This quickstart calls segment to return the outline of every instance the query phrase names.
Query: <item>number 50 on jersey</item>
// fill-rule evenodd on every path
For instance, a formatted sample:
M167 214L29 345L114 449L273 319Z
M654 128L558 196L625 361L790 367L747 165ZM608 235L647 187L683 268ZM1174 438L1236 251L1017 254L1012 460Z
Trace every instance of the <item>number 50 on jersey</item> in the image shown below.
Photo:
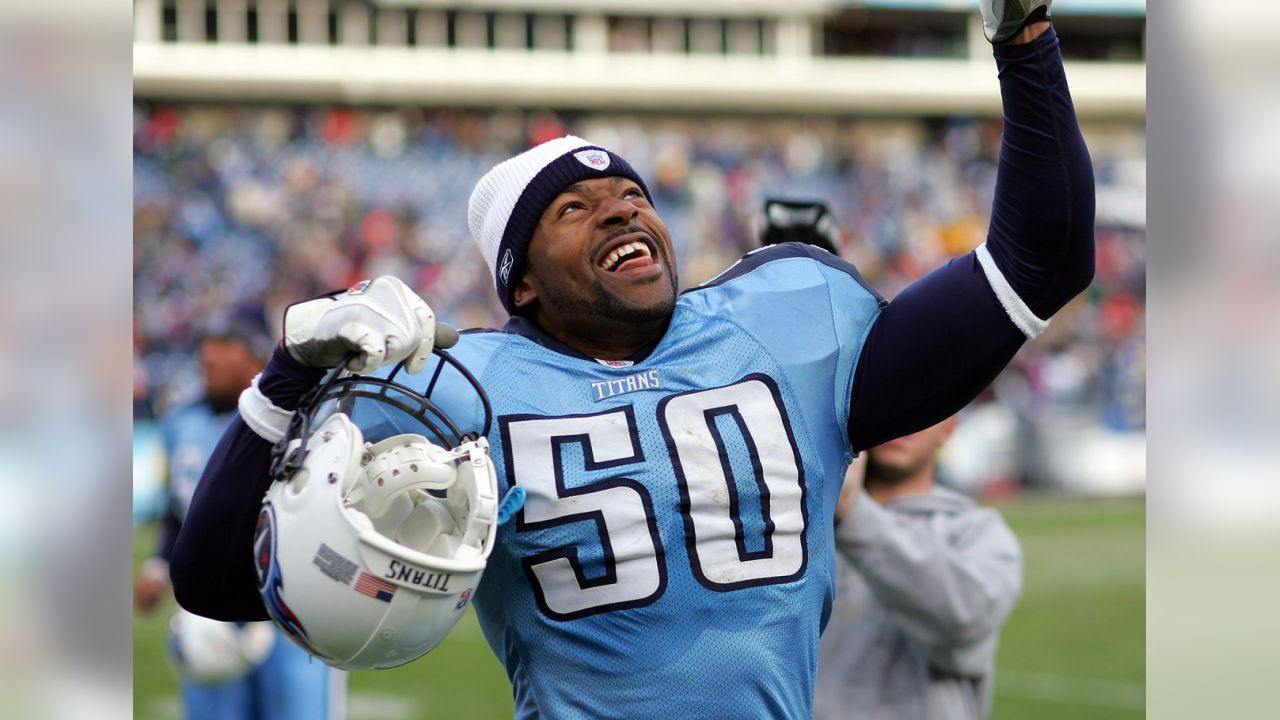
M645 458L632 405L594 414L554 417L517 415L499 418L510 484L524 486L529 494L515 530L526 533L584 521L593 521L603 555L604 574L587 578L574 544L554 547L521 558L522 565L534 588L539 607L549 618L564 620L651 604L665 592L668 568L650 489L627 475L629 467L653 481L677 483L685 543L693 576L708 590L723 592L799 579L806 569L806 488L799 454L776 383L766 375L751 375L732 385L668 396L656 406L657 421L666 443L669 457ZM617 476L569 487L565 481L564 447L580 444L586 471L616 470Z

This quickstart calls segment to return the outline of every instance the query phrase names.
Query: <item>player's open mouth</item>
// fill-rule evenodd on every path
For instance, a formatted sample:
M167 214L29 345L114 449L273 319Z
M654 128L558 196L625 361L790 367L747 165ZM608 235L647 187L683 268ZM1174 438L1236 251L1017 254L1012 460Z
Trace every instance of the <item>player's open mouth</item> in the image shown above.
M644 241L635 240L621 244L606 254L599 264L600 268L608 272L621 272L648 266L655 264L652 251Z

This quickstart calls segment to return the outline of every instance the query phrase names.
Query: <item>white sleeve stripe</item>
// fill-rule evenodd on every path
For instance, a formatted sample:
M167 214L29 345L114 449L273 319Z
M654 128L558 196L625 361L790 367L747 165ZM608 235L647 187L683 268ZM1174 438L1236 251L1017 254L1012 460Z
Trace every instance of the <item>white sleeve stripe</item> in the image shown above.
M252 384L241 393L238 403L238 409L241 417L253 432L264 439L273 443L277 442L285 436L293 413L274 405L258 388L260 374L254 377Z
M988 281L1009 318L1028 339L1033 339L1042 333L1048 326L1049 320L1040 319L1015 292L996 264L985 243L982 243L975 251L980 264Z

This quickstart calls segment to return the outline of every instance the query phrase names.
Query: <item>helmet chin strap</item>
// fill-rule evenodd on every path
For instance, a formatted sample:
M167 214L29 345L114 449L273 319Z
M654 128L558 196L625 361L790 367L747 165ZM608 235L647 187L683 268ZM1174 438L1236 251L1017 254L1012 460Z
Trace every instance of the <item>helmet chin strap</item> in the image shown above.
M349 507L359 505L359 509L371 518L381 518L391 507L396 497L414 490L447 490L458 480L453 454L426 441L423 436L414 434L401 434L364 447L361 463L364 468L362 476L347 494L345 505Z

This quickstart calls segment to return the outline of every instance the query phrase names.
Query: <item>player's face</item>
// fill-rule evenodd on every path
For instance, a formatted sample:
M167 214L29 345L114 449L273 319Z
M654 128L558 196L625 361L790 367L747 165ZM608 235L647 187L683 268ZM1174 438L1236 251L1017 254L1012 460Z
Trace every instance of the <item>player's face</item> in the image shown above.
M211 338L206 340L200 345L199 357L205 380L206 394L212 402L223 404L234 403L240 392L250 384L254 375L261 370L262 364L250 351L243 342L233 339Z
M666 322L674 308L677 284L671 241L666 227L637 184L623 177L587 179L568 187L547 206L533 234L528 251L527 271L516 287L514 297L518 307L531 309L534 319L550 333L566 328L572 334L609 332L608 324Z
M938 452L946 442L954 428L956 418L952 417L932 427L888 442L875 447L868 451L867 477L883 482L890 482L911 477L935 460Z

